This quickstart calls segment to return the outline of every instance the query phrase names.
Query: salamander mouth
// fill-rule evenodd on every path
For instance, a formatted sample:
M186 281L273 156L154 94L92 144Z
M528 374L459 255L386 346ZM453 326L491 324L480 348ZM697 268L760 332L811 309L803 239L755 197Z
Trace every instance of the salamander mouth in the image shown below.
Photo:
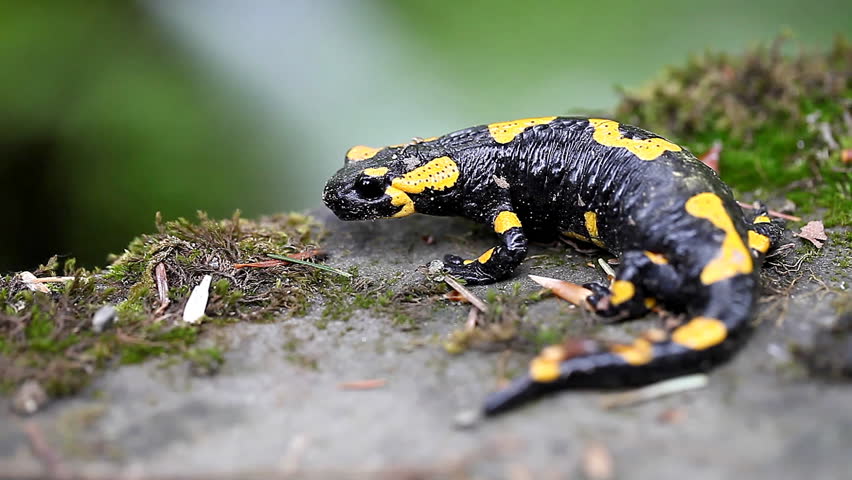
M340 219L345 221L366 220L371 220L381 218L385 218L393 214L396 209L390 205L389 197L385 196L374 199L364 199L359 196L352 190L340 190L329 182L323 192L323 203Z

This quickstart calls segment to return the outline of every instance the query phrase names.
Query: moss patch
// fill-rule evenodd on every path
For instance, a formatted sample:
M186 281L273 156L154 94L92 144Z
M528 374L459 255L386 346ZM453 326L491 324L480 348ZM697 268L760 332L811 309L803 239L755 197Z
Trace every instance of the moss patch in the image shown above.
M616 118L666 134L698 153L707 151L715 140L723 142L720 171L722 178L738 192L754 192L757 197L767 197L782 193L795 202L803 213L813 212L817 208L825 209L823 220L826 226L852 224L852 168L841 160L842 151L852 147L852 45L840 37L826 53L805 52L794 55L784 54L785 40L781 38L767 46L759 46L742 55L709 52L692 58L683 66L670 68L640 92L623 92L623 98L616 110Z
M201 374L214 373L225 359L219 347L199 348L194 346L205 330L236 321L266 321L281 313L301 313L325 293L341 290L340 284L327 273L303 265L289 264L259 269L252 268L234 269L234 264L264 260L267 253L286 255L316 249L323 233L312 218L300 214L278 215L254 221L242 220L238 213L228 220L212 220L200 212L197 220L156 221L157 233L138 237L104 270L78 270L73 259L61 262L55 257L34 272L37 277L67 275L73 279L49 285L50 293L31 292L17 274L0 277L0 388L7 391L28 379L38 380L51 395L70 394L82 388L93 375L111 365L135 363L166 355L178 355L186 359L194 372ZM214 277L206 313L217 320L196 326L184 324L180 317L190 291L207 273ZM116 306L115 324L100 334L92 329L92 314L108 303ZM154 274L159 264L168 281L168 306L162 306Z
M520 293L521 286L519 283L513 283L509 292L502 293L493 289L488 290L484 300L488 307L488 311L477 315L475 328L464 327L451 333L444 345L446 351L454 354L463 352L469 348L480 348L491 349L502 346L524 351L531 350L543 346L531 340L547 335L550 327L542 325L538 322L524 322L528 306L541 300L543 296L540 290L528 295ZM563 332L552 335L554 344L564 337Z

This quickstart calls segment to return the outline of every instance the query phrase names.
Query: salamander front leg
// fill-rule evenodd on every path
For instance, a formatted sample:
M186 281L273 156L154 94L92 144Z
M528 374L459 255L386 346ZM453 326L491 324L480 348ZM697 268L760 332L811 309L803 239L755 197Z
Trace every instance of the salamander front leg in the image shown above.
M749 247L754 257L762 262L762 260L770 250L777 246L783 238L784 230L784 222L781 220L772 220L768 215L766 206L761 203L758 209L753 212L747 238Z
M466 260L454 255L447 255L444 260L444 268L448 274L464 280L469 284L487 284L509 277L526 256L527 250L527 241L517 215L509 209L502 209L496 214L491 222L495 232L500 236L501 242L498 246L491 248L475 259Z

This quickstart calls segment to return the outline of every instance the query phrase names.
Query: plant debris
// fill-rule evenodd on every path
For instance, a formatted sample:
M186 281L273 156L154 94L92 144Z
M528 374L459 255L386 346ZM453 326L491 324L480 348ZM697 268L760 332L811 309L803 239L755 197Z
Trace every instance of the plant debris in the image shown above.
M605 409L621 408L656 399L665 396L706 387L708 383L708 377L704 374L695 374L674 378L629 391L611 394L602 395L600 399L600 406Z
M206 309L209 296L210 285L212 281L212 276L208 274L204 276L199 284L194 287L186 303L182 316L184 323L196 324L200 323L205 314Z
M823 224L821 221L811 221L799 230L801 231L793 234L796 236L809 241L817 248L822 248L824 242L828 240L828 238L825 232Z
M168 279L164 263L158 263L155 269L155 279L160 305L155 312L155 316L162 315L171 302L168 296Z
M719 164L722 150L723 146L721 140L715 140L712 145L710 149L702 155L699 159L701 161L712 169L718 173L719 171Z
M767 210L767 214L772 217L782 218L783 219L797 222L802 220L801 218L796 216L790 215L785 213L772 210ZM737 201L738 205L742 208L750 209L751 210L758 209L759 207L743 202Z
M553 294L577 306L583 307L592 312L592 308L585 299L593 292L581 286L568 281L533 275L528 277L538 284L551 290Z
M456 280L449 276L444 277L444 281L470 303L480 311L484 313L488 313L488 306L478 297Z
M50 293L50 289L43 283L38 281L35 275L27 271L19 273L19 277L30 290L44 293Z
M112 264L103 270L77 269L74 259L59 260L56 256L29 274L0 276L0 392L13 392L29 381L37 382L50 398L78 392L97 373L115 364L137 363L153 357L175 354L200 367L196 370L213 372L223 358L218 347L199 349L193 346L205 330L233 321L266 321L281 313L305 313L312 299L354 288L310 266L287 264L260 270L236 270L233 265L261 260L269 253L285 255L302 254L309 258L316 257L322 231L314 219L300 214L277 215L253 221L241 219L238 212L228 220L212 220L201 212L195 222L181 218L166 223L157 215L155 233L136 237L122 254L112 257ZM180 322L191 288L199 284L206 275L211 279L205 313L214 320L199 326Z
M687 417L687 411L683 408L668 408L664 410L657 416L657 420L659 423L672 425L677 424L683 423Z
M444 347L447 352L453 354L459 354L471 347L483 347L491 349L516 339L519 329L519 323L525 312L525 305L530 299L519 295L520 284L515 283L513 287L513 293L500 293L495 290L488 290L484 305L485 311L476 306L472 307L467 320L463 328L451 332L448 339L444 343ZM483 301L474 296L481 303Z
M294 263L308 266L329 272L338 274L338 275L349 278L353 275L344 271L323 265L310 262L293 257L289 256L283 256L272 254L268 254L269 257L274 259L279 260L285 263Z
M385 379L368 379L366 380L362 380L343 382L338 385L338 388L345 390L369 390L381 388L385 386L387 382Z
M587 444L584 449L582 455L582 470L584 477L590 480L608 480L614 478L614 461L609 449L605 444L599 441L594 441Z

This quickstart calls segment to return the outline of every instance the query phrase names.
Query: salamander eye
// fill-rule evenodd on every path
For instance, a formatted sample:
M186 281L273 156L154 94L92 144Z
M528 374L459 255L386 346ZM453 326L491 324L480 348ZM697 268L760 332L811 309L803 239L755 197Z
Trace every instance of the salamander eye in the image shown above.
M355 181L355 189L358 194L364 198L378 198L384 194L385 186L385 181L383 177L366 175L362 175Z

